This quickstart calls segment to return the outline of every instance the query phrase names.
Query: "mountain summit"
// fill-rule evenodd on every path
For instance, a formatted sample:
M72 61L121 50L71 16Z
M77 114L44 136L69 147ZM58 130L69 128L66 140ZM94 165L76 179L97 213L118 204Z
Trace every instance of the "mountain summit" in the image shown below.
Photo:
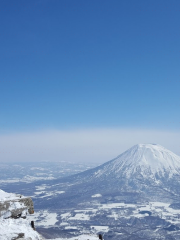
M168 173L168 176L172 176L174 174L180 174L180 157L163 147L159 145L155 144L137 144L120 155L116 158L106 163L99 167L98 171L96 172L96 176L101 176L104 174L110 174L115 175L118 177L123 176L130 177L133 175L138 173L143 175L145 177L149 177L149 175L159 175L163 176Z

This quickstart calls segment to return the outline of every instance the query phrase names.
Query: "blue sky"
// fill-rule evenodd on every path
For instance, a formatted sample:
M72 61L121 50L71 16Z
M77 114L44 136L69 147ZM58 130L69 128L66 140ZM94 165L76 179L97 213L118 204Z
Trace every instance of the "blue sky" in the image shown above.
M0 18L1 22L0 29L0 60L1 64L0 79L0 134L4 136L11 134L35 133L46 131L69 131L98 129L132 129L180 132L180 101L179 97L180 87L180 2L175 0L160 0L156 1L132 0L124 1L114 0L110 1L105 0L77 1L72 0L12 1L1 0L0 5Z

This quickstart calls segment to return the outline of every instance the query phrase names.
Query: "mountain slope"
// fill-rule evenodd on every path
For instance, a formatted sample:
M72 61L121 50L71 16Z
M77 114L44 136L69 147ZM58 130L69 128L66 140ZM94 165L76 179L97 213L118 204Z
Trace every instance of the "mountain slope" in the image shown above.
M51 204L54 200L54 206L57 200L62 206L71 205L73 206L82 202L98 199L100 201L106 198L112 198L112 197L126 201L132 201L136 202L140 200L143 201L156 200L160 201L177 202L180 196L179 192L180 186L180 157L170 151L159 145L151 144L139 144L134 146L114 159L102 165L90 170L62 179L54 180L48 188L51 191L64 191L64 193L57 197L52 197ZM97 198L91 197L94 196L103 196Z
M159 145L153 144L139 144L134 146L122 154L115 159L101 166L97 172L95 172L95 176L101 176L104 174L109 175L114 174L117 178L122 175L128 177L130 177L137 172L141 173L145 177L149 177L146 173L153 175L160 175L164 176L167 173L170 177L174 174L180 174L180 157L170 151Z

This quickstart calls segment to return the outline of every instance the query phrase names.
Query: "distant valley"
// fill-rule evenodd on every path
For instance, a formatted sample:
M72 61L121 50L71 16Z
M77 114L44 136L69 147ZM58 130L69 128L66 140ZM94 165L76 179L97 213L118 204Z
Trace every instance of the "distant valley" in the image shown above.
M105 239L131 239L135 240L144 239L180 239L180 195L179 191L180 187L180 157L160 146L155 144L138 144L112 160L98 167L85 165L74 165L63 163L60 171L62 171L61 178L58 177L58 166L50 163L35 165L28 168L27 175L17 175L19 179L25 179L22 181L10 181L16 174L13 175L10 170L9 180L4 174L0 184L0 188L9 192L18 192L24 195L32 196L35 206L35 215L31 217L35 220L38 231L47 238L58 237L70 237L82 234L87 234L102 233ZM31 176L33 180L26 180L27 176ZM3 172L3 165L1 165L0 172ZM45 175L37 175L40 173L45 173ZM46 164L50 167L46 169Z

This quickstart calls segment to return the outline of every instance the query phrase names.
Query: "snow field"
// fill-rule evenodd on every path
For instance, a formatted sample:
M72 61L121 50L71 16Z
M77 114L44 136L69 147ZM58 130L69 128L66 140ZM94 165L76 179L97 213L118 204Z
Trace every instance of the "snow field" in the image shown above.
M10 218L4 219L3 216L0 219L0 239L3 240L9 240L18 236L19 233L24 233L24 237L26 238L30 238L34 240L42 240L42 237L35 231L32 228L29 221L26 219L21 218L17 219L14 219Z
M30 221L35 221L35 226L36 226L40 227L38 226L48 227L55 226L55 225L58 220L57 219L57 213L48 212L47 210L44 211L40 211L30 215L28 215L27 219Z
M72 238L68 238L68 239L69 240L98 240L98 236L92 235L79 235L81 236L77 236ZM67 238L57 238L55 239L50 239L53 240L66 240Z

